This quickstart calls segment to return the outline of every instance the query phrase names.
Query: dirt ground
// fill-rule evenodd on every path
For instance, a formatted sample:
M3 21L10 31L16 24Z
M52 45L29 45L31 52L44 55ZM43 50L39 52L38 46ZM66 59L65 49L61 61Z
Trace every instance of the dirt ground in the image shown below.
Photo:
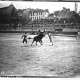
M80 40L76 40L76 37L59 36L54 36L53 42L54 44L52 45L50 44L48 36L45 36L43 39L43 43L42 47L38 42L38 45L33 44L31 47L32 39L28 39L28 44L22 44L22 38L21 40L22 33L0 33L0 76L24 76L29 77L33 76L38 77L36 76L43 77L74 77L80 76ZM30 35L30 37L34 37L34 35Z

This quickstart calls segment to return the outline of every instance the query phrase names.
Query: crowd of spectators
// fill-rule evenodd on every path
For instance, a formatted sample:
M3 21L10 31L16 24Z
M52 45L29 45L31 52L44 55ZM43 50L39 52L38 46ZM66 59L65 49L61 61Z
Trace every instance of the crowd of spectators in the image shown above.
M50 30L51 29L52 30L56 28L67 28L65 27L70 28L79 28L80 26L80 22L79 24L76 20L72 19L67 19L69 18L65 19L67 18L62 19L58 18L59 19L43 19L39 20L31 21L27 24L22 25L16 24L18 25L12 24L0 24L0 30L27 30L31 29L32 30L36 30L40 28L41 30L41 28L44 29Z
M54 27L52 26L57 27L61 26L59 27L65 27L63 28L68 27L78 27L80 24L80 22L79 24L76 20L72 19L70 19L66 18L68 19L65 18L63 19L44 19L33 21L28 23L28 26L36 27L34 26L39 27Z

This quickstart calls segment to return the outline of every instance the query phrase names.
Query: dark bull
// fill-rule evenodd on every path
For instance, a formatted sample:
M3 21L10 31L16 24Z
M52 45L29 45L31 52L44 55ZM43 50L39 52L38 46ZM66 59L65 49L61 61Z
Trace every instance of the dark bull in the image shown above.
M32 47L33 42L36 41L36 46L38 41L41 45L43 44L42 39L45 35L44 32L41 32L39 35L34 37L31 45Z

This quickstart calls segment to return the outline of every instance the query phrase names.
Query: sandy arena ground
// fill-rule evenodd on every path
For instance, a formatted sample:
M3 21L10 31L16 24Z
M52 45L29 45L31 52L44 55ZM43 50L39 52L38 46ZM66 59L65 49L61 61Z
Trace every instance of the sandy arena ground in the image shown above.
M22 33L18 34L20 33L0 33L0 76L25 76L32 77L30 76L49 77L75 77L80 76L80 40L76 40L76 37L57 36L54 37L53 41L54 45L52 47L50 44L48 36L47 36L43 38L43 42L44 44L42 46L38 43L37 47L34 42L33 46L31 46L32 38L30 41L28 38L28 44L26 45L27 44L22 44L22 38L21 40ZM29 36L32 37L34 37L34 35Z

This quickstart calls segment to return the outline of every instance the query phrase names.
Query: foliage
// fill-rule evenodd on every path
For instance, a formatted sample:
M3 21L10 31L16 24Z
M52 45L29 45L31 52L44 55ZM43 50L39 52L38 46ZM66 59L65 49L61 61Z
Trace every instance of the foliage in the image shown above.
M70 13L70 18L71 18L79 23L80 22L80 18L79 14L74 11L73 11L71 12Z

